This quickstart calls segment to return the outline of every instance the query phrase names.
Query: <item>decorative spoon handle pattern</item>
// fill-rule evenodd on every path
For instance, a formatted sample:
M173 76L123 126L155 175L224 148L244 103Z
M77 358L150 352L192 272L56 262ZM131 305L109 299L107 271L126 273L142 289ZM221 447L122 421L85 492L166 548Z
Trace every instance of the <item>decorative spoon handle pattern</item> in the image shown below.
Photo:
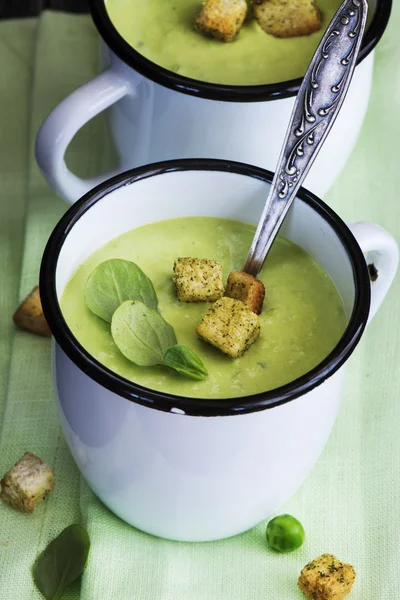
M261 269L275 237L297 192L313 163L329 132L339 112L345 98L356 64L366 23L368 7L367 0L345 0L336 13L326 31L311 61L298 93L275 174L263 212L243 270L256 277Z

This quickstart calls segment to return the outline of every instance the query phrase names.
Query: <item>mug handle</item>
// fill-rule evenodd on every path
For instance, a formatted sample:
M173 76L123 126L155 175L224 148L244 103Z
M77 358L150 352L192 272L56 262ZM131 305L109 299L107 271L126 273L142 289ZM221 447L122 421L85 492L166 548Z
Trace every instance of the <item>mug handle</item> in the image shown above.
M131 84L119 74L110 69L102 73L70 94L52 111L42 125L36 138L35 153L38 164L48 183L54 188L57 193L70 203L74 202L94 187L106 179L118 173L118 170L90 179L82 179L73 174L66 166L65 153L69 144L79 129L98 114L128 94L132 95L136 92Z
M372 320L388 291L394 279L398 265L399 259L399 249L395 239L384 229L376 224L368 222L359 222L349 225L350 229L357 241L365 257L367 263L370 276L371 288L371 304L368 322Z

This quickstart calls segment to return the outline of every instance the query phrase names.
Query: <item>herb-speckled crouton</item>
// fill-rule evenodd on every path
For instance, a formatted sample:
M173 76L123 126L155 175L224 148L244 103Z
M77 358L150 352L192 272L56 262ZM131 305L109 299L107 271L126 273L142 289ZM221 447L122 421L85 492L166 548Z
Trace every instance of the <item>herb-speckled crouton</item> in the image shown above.
M34 454L27 452L4 476L1 482L1 487L0 498L16 509L28 513L32 512L37 504L45 500L48 493L54 489L54 475L50 467Z
M197 333L201 339L215 346L228 355L233 358L240 357L258 337L260 331L260 327L257 315L253 312L239 300L223 297L213 305L196 328Z
M240 300L249 307L251 311L257 314L261 314L265 293L265 288L263 283L251 275L240 271L234 271L229 274L225 295L231 298Z
M330 554L323 554L306 565L301 572L298 582L298 586L303 593L309 598L313 600L342 600L350 591L355 579L355 572L352 565L340 562L336 557Z
M51 332L45 319L42 308L39 290L39 286L36 286L21 304L13 316L13 320L17 327L24 329L42 336L49 337L51 336Z
M321 15L313 0L253 0L254 14L261 28L267 33L276 37L285 38L308 35L320 29L321 25Z
M195 28L202 33L210 35L225 42L230 42L234 40L242 26L247 14L247 4L246 0L205 0L201 11L197 17L195 23Z
M220 263L214 260L183 257L177 259L174 264L173 273L173 280L175 284L178 299L183 302L212 302L222 297L224 290L222 275L222 267Z

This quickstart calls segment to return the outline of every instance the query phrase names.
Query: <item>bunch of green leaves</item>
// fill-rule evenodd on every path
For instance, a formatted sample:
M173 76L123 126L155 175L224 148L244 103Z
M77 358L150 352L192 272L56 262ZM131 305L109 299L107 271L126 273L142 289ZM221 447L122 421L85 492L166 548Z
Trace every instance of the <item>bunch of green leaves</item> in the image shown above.
M111 324L111 334L116 345L123 355L132 362L140 366L163 365L187 377L198 380L205 379L208 373L200 358L189 348L178 344L174 330L158 311L158 299L152 282L135 263L120 259L111 259L99 264L89 277L85 288L85 300L88 307L94 314Z

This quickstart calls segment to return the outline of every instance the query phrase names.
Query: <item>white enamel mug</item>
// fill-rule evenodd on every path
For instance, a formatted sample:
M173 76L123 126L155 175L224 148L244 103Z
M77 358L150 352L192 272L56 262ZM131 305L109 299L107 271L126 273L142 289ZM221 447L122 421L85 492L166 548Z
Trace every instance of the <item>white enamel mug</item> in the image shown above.
M43 173L57 193L72 203L112 174L83 181L67 169L64 156L69 143L80 128L101 111L108 109L111 133L120 158L120 171L157 161L179 158L207 157L242 161L274 171L301 79L274 84L255 86L234 86L210 84L187 78L162 68L143 57L124 41L110 21L103 0L89 0L92 16L102 38L102 57L107 69L97 77L74 92L53 110L39 131L36 144L36 158ZM351 86L339 116L306 181L308 188L323 197L346 163L358 136L366 111L371 87L373 63L373 50L385 30L390 14L392 0L369 0L369 9L371 17Z
M374 315L390 286L398 265L398 247L390 234L373 223L358 223L348 228L332 210L302 187L281 229L281 235L295 242L315 258L333 280L342 298L348 322L345 333L332 353L309 373L283 387L261 394L238 398L217 400L180 397L146 389L120 377L103 366L87 353L75 338L64 321L59 304L64 287L80 264L95 250L126 231L157 220L187 216L223 217L256 224L261 214L273 173L238 163L210 160L167 161L140 168L116 177L94 189L67 211L50 237L41 265L40 286L44 312L55 339L53 367L59 414L64 434L75 461L89 485L103 502L123 520L148 533L175 540L200 541L220 539L248 530L278 509L299 487L318 458L329 436L337 415L346 362L360 339L368 320ZM374 267L375 281L371 285L364 253Z

